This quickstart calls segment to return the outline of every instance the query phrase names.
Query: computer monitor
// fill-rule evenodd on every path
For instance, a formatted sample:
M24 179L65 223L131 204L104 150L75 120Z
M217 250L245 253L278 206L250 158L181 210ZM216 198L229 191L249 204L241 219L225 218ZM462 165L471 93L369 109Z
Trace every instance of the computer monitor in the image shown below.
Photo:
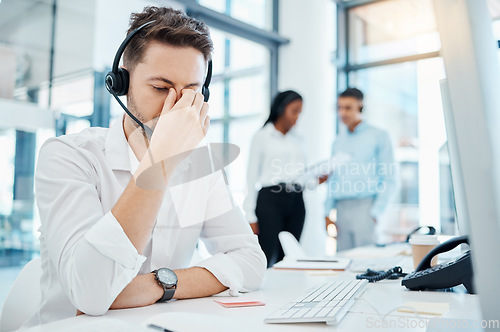
M475 277L475 285L479 295L482 317L486 320L498 320L498 309L500 305L500 284L497 279L500 274L500 74L496 43L493 36L491 20L485 0L433 0L437 24L441 39L441 54L445 62L449 100L455 131L456 154L461 171L465 204L470 228L470 241Z
M447 80L443 78L440 82L441 93L443 108L446 131L448 140L447 141L447 148L449 155L453 194L455 211L455 219L457 223L458 231L460 235L470 235L469 215L463 180L463 174L459 159L456 131L454 123L454 117L452 109Z

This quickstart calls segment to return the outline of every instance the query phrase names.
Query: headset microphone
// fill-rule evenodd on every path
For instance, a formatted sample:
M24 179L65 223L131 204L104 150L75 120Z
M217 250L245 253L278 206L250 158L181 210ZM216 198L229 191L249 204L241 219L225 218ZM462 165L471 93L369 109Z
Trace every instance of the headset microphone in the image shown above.
M111 71L108 72L105 78L105 84L106 88L124 110L143 130L149 141L154 130L143 123L133 115L118 97L128 94L129 82L130 76L128 72L125 68L119 68L119 62L127 46L135 35L136 35L145 27L155 22L156 21L150 21L140 26L129 34L120 45L114 59ZM207 102L210 95L209 89L212 73L212 62L211 59L208 63L207 75L204 83L202 87L202 93L204 97L204 101Z

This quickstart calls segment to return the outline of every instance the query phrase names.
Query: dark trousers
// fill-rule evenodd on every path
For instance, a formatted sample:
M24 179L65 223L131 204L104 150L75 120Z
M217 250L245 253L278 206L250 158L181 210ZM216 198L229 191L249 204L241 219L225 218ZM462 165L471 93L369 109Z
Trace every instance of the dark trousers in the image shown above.
M258 238L262 249L267 257L268 267L283 259L284 255L278 236L279 232L283 231L287 231L294 235L297 240L299 240L302 232L305 218L305 209L302 191L291 191L287 190L282 186L263 187L259 192L256 205L256 215L258 220L259 232Z

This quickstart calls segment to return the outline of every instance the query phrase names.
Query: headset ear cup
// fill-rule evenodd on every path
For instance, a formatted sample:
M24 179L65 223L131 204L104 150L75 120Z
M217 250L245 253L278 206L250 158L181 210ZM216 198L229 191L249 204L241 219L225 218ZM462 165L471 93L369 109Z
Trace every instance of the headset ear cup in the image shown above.
M202 88L202 93L204 97L204 101L207 102L208 102L210 95L210 93L209 88L204 85Z
M105 86L108 91L111 92L111 90L114 90L115 82L116 82L116 78L115 74L111 71L110 71L106 74L105 79Z
M115 93L120 96L126 95L128 91L129 85L129 74L127 70L123 68L119 68L116 76L117 78L117 83L118 83L115 89Z

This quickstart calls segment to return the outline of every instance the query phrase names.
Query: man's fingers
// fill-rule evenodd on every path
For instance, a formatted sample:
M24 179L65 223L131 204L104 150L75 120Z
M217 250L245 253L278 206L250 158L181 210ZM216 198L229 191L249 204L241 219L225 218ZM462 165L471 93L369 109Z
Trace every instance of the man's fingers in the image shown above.
M176 103L174 108L177 109L188 108L192 106L195 98L196 97L196 93L194 90L190 89L183 89L181 93L182 97Z
M167 98L165 100L163 108L164 111L170 111L173 107L175 105L176 97L176 90L172 88L170 88L168 92Z
M209 107L208 103L204 102L203 101L203 106L201 108L199 118L200 118L200 122L203 126L206 117L207 117L209 109Z
M204 102L200 112L200 123L202 127L204 134L205 136L208 130L210 118L208 115L209 107L208 103Z
M200 119L204 119L201 114L202 107L204 106L204 96L200 93L196 93L195 98L193 102L193 107L195 107L196 111L198 111L200 115Z
M205 119L203 127L203 131L204 135L206 135L208 131L210 124L210 116L207 116Z

